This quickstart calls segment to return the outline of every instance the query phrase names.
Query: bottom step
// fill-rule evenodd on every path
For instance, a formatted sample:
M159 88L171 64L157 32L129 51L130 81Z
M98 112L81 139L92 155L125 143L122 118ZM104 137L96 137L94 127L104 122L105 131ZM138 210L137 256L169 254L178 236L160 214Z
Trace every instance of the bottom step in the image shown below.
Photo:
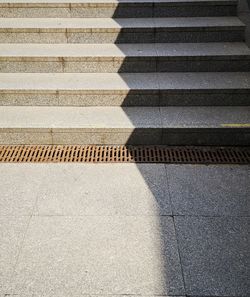
M250 145L250 107L128 107L126 108L116 107L10 107L2 106L0 109L0 144L97 144L101 145L105 144L120 145L130 144L143 145L157 145L161 144L168 145Z

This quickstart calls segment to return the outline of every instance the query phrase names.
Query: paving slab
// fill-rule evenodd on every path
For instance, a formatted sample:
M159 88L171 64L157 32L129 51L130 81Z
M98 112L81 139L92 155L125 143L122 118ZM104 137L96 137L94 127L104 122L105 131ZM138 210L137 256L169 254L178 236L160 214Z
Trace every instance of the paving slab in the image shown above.
M216 217L196 217L178 216L174 218L177 231L177 235L184 278L186 291L186 295L199 296L249 296L250 288L250 271L249 266L250 252L249 248L250 240L249 236L250 218Z
M143 90L156 90L160 87L157 82L157 75L154 73L137 73L131 74L127 73L123 74L113 73L74 73L72 76L72 73L22 73L8 74L0 73L1 86L0 89L3 93L5 88L6 90L14 92L20 90L29 92L58 92L62 93L63 91L68 92L72 92L76 94L80 92L93 92L96 94L103 94L104 91L127 93L130 91Z
M165 27L172 28L185 28L191 28L195 27L206 28L205 30L208 30L215 27L220 28L224 27L225 28L230 28L235 29L243 26L244 28L244 24L240 21L238 17L180 17L176 18L154 18L154 25L157 27L161 28Z
M164 165L151 164L100 164L96 165L92 164L73 164L69 166L68 164L61 164L55 165L43 164L39 166L32 166L31 171L34 169L35 173L40 169L42 177L41 188L37 194L37 202L35 214L40 215L133 215L151 215L155 216L172 214L166 182L166 175ZM48 175L44 174L49 171Z
M46 217L32 217L25 242L16 267L11 290L7 293L14 294L32 294L51 296L59 295L64 296L70 296L90 294L115 294L178 295L184 294L180 264L178 254L172 217L163 217L161 221L155 216L133 217L123 216L119 217L101 216L88 216L82 217L48 216Z
M97 164L11 164L1 164L0 169L3 173L0 182L1 191L0 202L0 216L7 215L19 216L32 214L39 215L140 215L172 215L166 181L165 183L166 175L164 165L160 164Z
M124 93L134 91L155 91L160 90L163 92L176 92L186 90L190 90L225 91L226 88L228 94L231 89L235 90L248 91L250 88L250 74L246 72L206 72L202 73L190 72L182 72L178 73L73 73L46 73L0 73L0 92L3 93L43 93L73 93L78 94L81 92L86 94L92 92L96 94L102 94L106 91L110 91L111 94L119 91Z
M199 56L212 58L211 56L217 57L226 56L246 57L250 55L250 50L245 43L231 42L212 43L173 43L139 44L31 44L0 44L0 60L3 60L7 58L18 59L25 61L25 58L37 58L55 61L62 57L66 60L85 58L89 59L114 57L114 58L135 57L145 56L146 57L153 57L157 55L160 57L181 57L185 56L192 57Z
M240 88L246 90L250 88L250 73L239 72L235 73L231 72L206 72L202 73L194 72L183 72L181 73L164 73L158 74L159 85L161 90L174 90L178 89L187 90L195 89L200 90L209 90L213 89L220 90L227 90Z
M37 196L41 189L40 188L42 177L41 171L39 167L25 164L18 166L15 164L1 164L0 169L1 170L0 185L1 192L0 193L0 216L28 216L32 215L34 207L36 202Z
M105 18L45 18L0 18L0 31L2 31L6 28L11 28L12 30L23 31L22 29L34 29L45 30L44 32L54 31L55 30L58 32L66 32L66 29L75 31L77 29L84 31L91 29L98 29L105 32L105 29L109 29L117 31L118 30L119 32L121 28L154 28L154 23L152 18L124 18L119 19ZM232 22L238 25L240 21L232 20Z
M250 166L220 165L216 166L194 165L166 165L170 193L174 215L229 216L250 216Z
M19 57L23 57L23 61L25 57L33 58L38 57L43 58L43 62L47 56L47 60L51 61L57 60L62 57L66 60L72 60L83 58L90 60L94 60L96 58L101 58L105 59L110 58L141 57L152 57L156 56L155 44L34 44L0 44L0 57L1 61L5 57L12 57L13 59ZM247 53L247 50L242 53Z
M218 128L241 128L250 126L249 124L250 112L250 107L236 107L238 106L230 107L226 106L196 107L187 106L179 107L160 107L162 118L163 128L173 127L178 128L188 128L186 127L201 128L211 127Z
M183 28L208 28L224 28L239 29L245 26L237 17L180 17L178 18L154 18L156 19L148 18L118 18L114 19L110 18L83 18L85 19L77 18L38 18L34 19L30 18L0 18L0 32L4 32L4 30L9 29L18 32L24 32L24 29L39 29L41 33L43 30L47 30L43 32L55 31L66 32L66 28L69 30L79 29L83 30L92 29L103 29L101 30L109 29L118 30L122 28Z
M41 128L44 132L48 132L52 129L57 129L58 132L67 130L74 131L79 131L78 128L95 129L100 129L107 132L111 129L118 129L121 131L132 131L135 127L140 128L160 128L161 126L159 108L135 107L126 108L114 107L1 107L0 112L1 113L0 128L37 129Z
M17 261L19 252L22 245L23 239L28 225L29 217L6 217L8 216L2 217L0 215L0 296L4 295L7 291L11 282L12 275Z

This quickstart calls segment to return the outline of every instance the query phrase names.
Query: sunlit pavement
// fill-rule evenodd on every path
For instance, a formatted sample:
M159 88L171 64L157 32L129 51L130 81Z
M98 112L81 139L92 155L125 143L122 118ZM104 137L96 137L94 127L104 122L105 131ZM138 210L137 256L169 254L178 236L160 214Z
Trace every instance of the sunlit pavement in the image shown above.
M226 166L132 164L1 164L0 186L1 190L0 201L1 238L0 251L0 296L49 296L120 295L211 296L249 296L250 288L249 260L250 256L250 166Z

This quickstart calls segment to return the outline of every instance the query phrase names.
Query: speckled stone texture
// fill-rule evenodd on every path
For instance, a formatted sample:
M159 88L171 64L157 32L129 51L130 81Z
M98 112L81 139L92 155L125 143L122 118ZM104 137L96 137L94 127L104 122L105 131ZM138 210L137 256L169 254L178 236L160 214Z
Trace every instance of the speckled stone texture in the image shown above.
M36 144L163 145L250 145L250 50L245 43L245 26L236 15L237 0L42 0L0 0L0 144ZM225 166L145 164L61 164L2 164L0 169L0 297L195 297L249 297L250 287L249 255L250 193L249 166ZM239 5L240 19L249 23L249 8L244 0Z
M8 3L6 2L0 3L0 17L31 17L35 18L44 17L81 17L112 18L147 17L173 17L212 16L232 16L236 15L237 1L212 1L184 1L180 2L166 1L134 1L103 1L99 3L93 0L91 3L73 1L71 4L64 1L53 3L49 1L45 1L42 3L38 3L31 1L25 4L21 2L17 3Z
M17 166L13 164L2 164L0 169L4 171L6 181L8 176L12 176L13 188L9 189L8 182L0 181L3 193L9 196L5 210L5 215L10 214L14 215L11 225L19 223L18 229L13 231L9 236L15 236L15 232L23 239L21 247L17 245L18 257L12 270L11 277L6 274L6 280L11 280L3 290L3 294L26 296L58 296L102 294L129 294L179 296L185 293L177 244L171 209L164 165L143 164L138 167L134 164L106 164L100 165L84 164L44 164L40 165L24 164ZM26 223L24 231L19 219L22 215ZM19 205L23 205L20 213L15 203L17 196ZM14 246L9 245L9 251L13 252ZM6 233L1 233L6 242L7 237ZM27 181L31 174L35 179ZM5 265L12 268L11 264L6 261ZM10 255L6 253L5 258L10 260ZM31 184L35 184L31 192ZM8 230L4 224L4 230ZM97 185L96 179L100 180ZM130 183L131 187L126 186Z
M24 235L28 227L29 217L13 217L3 216L1 213L0 218L0 234L1 238L0 245L0 295L4 296L7 291L10 285L11 279L13 272L23 240ZM1 206L4 198L1 197Z
M70 73L98 73L137 72L141 73L152 72L207 72L212 71L225 72L248 71L250 68L250 49L243 43L216 43L168 43L134 44L46 44L1 44L0 59L0 72L5 73L21 72L48 73L52 72L57 73L63 72Z
M126 296L131 294L137 296L248 296L249 288L249 219L242 207L234 209L237 202L242 205L250 193L248 185L250 166L228 166L141 164L0 164L1 175L0 248L0 295L5 296L65 297L70 296ZM194 206L192 204L194 192L198 195ZM177 203L175 195L181 196L182 203ZM197 193L197 189L204 190L202 197ZM228 205L229 191L233 197ZM177 174L181 182L181 187L175 187L179 184ZM217 209L212 207L218 203Z
M14 278L9 292L20 292L24 294L46 294L51 297L55 294L73 295L86 294L117 294L121 292L128 294L177 294L184 293L181 274L179 258L172 219L166 216L162 221L165 226L164 236L160 231L157 217L151 216L120 216L88 216L82 217L48 216L31 218L29 229L26 235L26 241L14 273ZM164 278L164 269L168 277L168 283ZM163 237L168 244L164 246L162 242Z
M250 76L248 72L207 72L199 73L195 72L181 73L176 72L172 73L74 73L74 76L70 73L0 73L1 84L0 87L0 105L12 105L27 106L31 105L44 106L110 106L181 106L185 105L200 106L217 106L230 105L237 106L250 104Z
M250 255L249 244L250 240L249 235L250 221L249 217L185 217L175 217L175 222L185 283L186 291L188 295L199 296L248 296L250 289L249 281L250 277L249 261Z
M234 166L227 165L223 166L185 165L181 166L175 165L166 165L168 175L169 187L174 215L227 216L250 216L250 200L249 202L250 186L249 179L250 174L249 167L232 165Z
M160 144L181 145L188 144L207 145L211 144L220 145L235 145L239 144L246 145L250 143L250 133L248 125L241 125L249 120L249 108L243 107L143 107L93 107L31 106L0 106L0 144L23 144L27 141L28 144L107 144ZM31 137L29 140L29 133Z
M250 47L250 1L248 0L240 0L238 3L238 13L239 17L244 24L246 25L246 29L245 34L246 39L245 39L248 46Z
M203 18L181 17L179 18L119 18L115 19L107 18L56 18L40 18L34 19L30 18L0 18L0 37L2 43L141 43L164 42L201 42L244 41L244 25L237 17L205 17Z

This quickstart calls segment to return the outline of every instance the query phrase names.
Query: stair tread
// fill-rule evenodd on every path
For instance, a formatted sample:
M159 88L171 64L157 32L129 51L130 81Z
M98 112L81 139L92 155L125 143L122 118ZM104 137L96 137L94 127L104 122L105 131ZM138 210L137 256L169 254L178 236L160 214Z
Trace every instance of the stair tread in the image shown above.
M119 91L140 90L185 90L234 89L250 90L250 72L205 72L201 73L191 72L184 72L182 73L96 73L10 73L0 73L0 92L5 93L12 92L39 91L43 92L50 91L72 92L77 91L100 91L106 90Z
M68 58L75 58L79 57L83 58L110 57L114 58L137 57L172 57L219 56L250 56L250 50L245 43L225 43L186 43L136 44L0 44L0 58L1 60L7 57L11 57L16 58L20 57L41 58L59 58L64 57L66 61Z
M6 29L13 31L37 29L41 30L45 29L47 33L51 30L58 30L61 32L65 32L69 30L84 30L93 29L102 30L109 29L118 31L122 28L146 28L150 29L157 28L182 28L182 30L185 28L225 28L241 28L245 26L238 17L171 17L167 18L119 18L115 19L111 18L0 18L0 30L2 31Z
M156 44L156 47L158 56L215 56L248 55L250 54L250 50L245 43L235 42L226 42L214 43L177 43L176 44L166 43Z
M38 6L49 4L88 4L108 4L133 3L143 4L146 3L167 3L171 4L180 3L189 3L200 4L207 3L214 4L212 3L219 4L237 4L237 0L42 0L44 1L38 0L0 0L0 6L4 7L5 4L32 4L33 7Z
M0 129L28 129L41 129L44 131L54 131L61 132L69 130L88 129L92 130L119 129L119 131L137 128L165 128L163 129L187 128L250 128L249 120L250 116L250 107L159 107L65 107L12 107L0 106Z

